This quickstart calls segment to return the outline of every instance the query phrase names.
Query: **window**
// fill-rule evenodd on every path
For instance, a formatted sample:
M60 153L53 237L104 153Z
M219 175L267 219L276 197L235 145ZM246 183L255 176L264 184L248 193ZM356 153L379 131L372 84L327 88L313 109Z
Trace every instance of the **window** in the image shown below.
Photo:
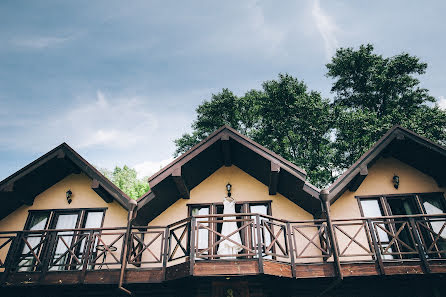
M367 217L392 216L395 215L417 215L421 214L430 215L441 214L445 213L446 207L444 193L418 193L398 195L386 195L363 197L358 197L359 204L362 216ZM383 259L392 259L396 257L403 258L417 257L412 253L416 248L410 230L408 223L408 219L403 218L397 219L390 219L380 222L375 220L374 224L378 225L377 232L377 238L385 249L389 243L389 235L382 229L386 229L392 234L398 234L398 239L402 241L395 240L391 247L388 248L387 255L383 255ZM429 247L432 242L439 235L436 245L437 252L432 253L429 257L441 256L441 251L446 251L446 232L443 227L444 219L426 218L414 218L421 223L427 228L416 231L416 236L420 237L421 241ZM429 228L434 232L428 232ZM400 230L399 234L396 230Z
M25 232L22 249L22 251L17 261L18 271L32 271L40 269L36 259L43 260L43 255L50 255L49 264L49 270L63 270L76 268L72 263L72 256L68 251L67 246L70 246L78 240L83 242L76 245L76 252L77 256L82 256L83 252L85 238L82 238L80 231L73 231L69 229L90 228L98 228L102 227L104 217L105 209L70 209L68 210L33 210L29 212L28 218L24 230L35 231L42 230L42 232ZM65 230L60 232L43 232L50 229Z
M267 201L237 201L235 207L236 213L242 214L245 213L256 213L268 215L271 215L271 200ZM223 203L209 203L205 204L188 204L188 216L195 215L223 214ZM200 228L198 232L198 250L204 250L211 246L221 238L216 234L204 228ZM242 243L246 246L251 248L256 241L256 234L252 233L252 229L245 228L240 232ZM222 228L222 223L208 223L209 219L197 219L197 223L201 224L220 233ZM270 234L261 234L263 240L269 244L271 241ZM203 253L205 254L216 255L218 246L209 249L209 253ZM237 216L237 219L244 218L248 218L245 216ZM242 222L237 222L238 227L241 227ZM262 217L261 220L265 220Z

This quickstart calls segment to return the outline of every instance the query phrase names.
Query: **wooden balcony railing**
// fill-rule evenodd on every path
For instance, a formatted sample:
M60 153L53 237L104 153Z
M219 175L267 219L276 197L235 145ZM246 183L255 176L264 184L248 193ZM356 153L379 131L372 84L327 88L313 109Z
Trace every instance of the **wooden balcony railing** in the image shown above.
M170 268L187 263L185 274L194 274L194 269L205 263L224 263L228 261L255 263L259 273L264 273L265 263L278 263L290 267L291 277L299 277L299 267L315 265L335 265L334 251L337 252L340 266L366 263L370 263L376 266L380 274L387 274L389 270L388 266L411 262L419 263L423 273L432 273L431 265L437 265L446 259L446 214L435 215L392 216L368 218L338 219L332 220L332 232L328 227L327 220L288 221L265 215L245 214L193 216L167 226L156 227L150 226L132 226L128 235L125 227L117 228L42 230L7 232L0 232L0 269L3 283L13 274L46 274L54 272L76 272L82 276L92 271L117 271L126 260L126 272L131 271L156 270L162 271L164 280ZM235 254L222 254L218 252L218 245L227 240L241 250ZM222 225L228 222L234 222L238 228L229 234L222 234ZM231 235L240 234L241 241L235 240ZM127 250L126 256L122 253Z

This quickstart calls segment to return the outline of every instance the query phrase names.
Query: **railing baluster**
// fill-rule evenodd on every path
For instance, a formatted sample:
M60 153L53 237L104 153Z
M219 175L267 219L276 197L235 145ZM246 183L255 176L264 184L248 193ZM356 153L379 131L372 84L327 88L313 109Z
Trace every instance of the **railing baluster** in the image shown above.
M0 286L4 284L6 282L9 275L16 267L17 253L18 248L19 250L20 244L20 240L23 235L22 231L16 233L16 235L12 241L9 249L4 263L5 267L4 271L0 280Z
M343 279L342 269L340 261L339 252L339 248L337 239L335 235L335 233L330 214L330 203L328 199L328 191L322 189L321 193L321 197L323 201L323 209L325 210L326 214L326 218L328 230L329 241L331 242L331 246L332 248L335 267L335 269L338 275L339 279Z
M84 250L83 261L82 270L79 282L83 283L85 278L86 272L88 268L88 265L91 252L92 248L93 248L91 243L94 241L94 234L92 230L90 230L86 239L86 246L84 246Z
M295 268L295 264L294 251L293 244L292 240L293 234L291 226L289 222L286 223L286 224L288 240L289 244L288 244L290 259L291 265L291 269L292 277L295 278L296 276Z
M366 219L368 227L371 237L374 250L374 252L375 260L378 266L380 273L380 274L385 275L385 271L381 255L381 252L378 244L377 239L375 232L375 229L373 228L373 224L371 219Z
M166 280L167 265L169 249L169 227L166 227L165 229L164 236L165 236L164 240L163 255L162 259L163 271L164 280Z
M409 229L412 234L412 235L415 240L415 244L417 248L422 264L422 266L424 273L428 273L427 274L431 272L430 268L425 252L424 252L422 243L420 239L420 236L422 236L421 231L420 229L418 233L418 230L415 221L416 220L413 217L409 218L410 227Z
M195 254L195 230L197 223L196 218L194 217L192 217L190 223L190 239L189 243L190 249L189 253L190 257L190 275L192 275L194 274Z
M260 218L259 214L256 214L256 227L257 241L258 257L259 273L263 274L264 272L263 265L262 246L261 234L260 223Z
M53 251L55 252L57 248L58 241L56 240L57 238L57 232L48 232L43 236L43 241L47 240L46 244L47 248L45 248L45 244L44 243L40 249L43 249L43 253L41 252L39 253L42 260L41 267L41 274L40 279L44 278L44 277L49 269L49 266L51 262L52 258Z

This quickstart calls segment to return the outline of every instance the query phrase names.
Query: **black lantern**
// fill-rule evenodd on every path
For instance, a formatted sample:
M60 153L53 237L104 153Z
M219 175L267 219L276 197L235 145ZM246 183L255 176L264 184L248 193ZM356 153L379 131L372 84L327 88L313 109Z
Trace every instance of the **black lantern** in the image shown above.
M232 186L229 182L226 186L227 194L228 197L231 197L231 190Z
M393 182L395 189L398 189L399 185L399 176L395 174L394 174L393 178Z
M72 201L72 191L69 189L66 193L66 198L69 205Z

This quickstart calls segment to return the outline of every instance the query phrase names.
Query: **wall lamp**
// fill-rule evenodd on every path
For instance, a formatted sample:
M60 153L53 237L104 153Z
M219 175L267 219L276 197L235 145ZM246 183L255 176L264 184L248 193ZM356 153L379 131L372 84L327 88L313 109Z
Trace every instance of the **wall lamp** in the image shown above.
M393 179L394 188L397 189L398 189L400 181L400 179L398 175L394 174L393 178L392 181Z
M69 189L70 190L66 191L66 197L68 204L71 204L72 200L72 196L73 194L71 190Z
M227 193L228 197L231 197L231 192L232 186L229 182L226 186Z

